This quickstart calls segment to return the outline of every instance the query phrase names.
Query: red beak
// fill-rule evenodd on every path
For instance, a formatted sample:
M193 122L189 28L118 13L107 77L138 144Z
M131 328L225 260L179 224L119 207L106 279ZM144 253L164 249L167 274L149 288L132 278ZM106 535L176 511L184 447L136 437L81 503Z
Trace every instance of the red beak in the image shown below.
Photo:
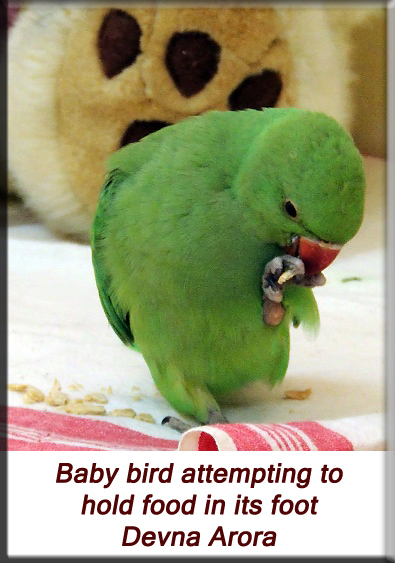
M343 245L327 243L302 237L294 237L291 245L285 248L286 253L297 256L304 262L305 268L305 273L308 275L313 275L319 273L332 263L342 248Z

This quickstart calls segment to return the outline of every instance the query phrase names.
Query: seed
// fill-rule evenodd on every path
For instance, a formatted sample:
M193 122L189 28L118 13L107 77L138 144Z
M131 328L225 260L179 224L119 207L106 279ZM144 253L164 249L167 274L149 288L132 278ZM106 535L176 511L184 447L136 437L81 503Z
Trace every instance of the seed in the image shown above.
M150 414L146 413L140 413L135 416L135 418L138 420L144 421L150 423L155 423L155 421L153 417Z
M105 415L107 410L101 405L94 405L90 403L76 403L72 404L63 405L62 409L67 413L71 414L90 415Z
M124 408L126 409L116 409L110 412L110 415L114 416L125 417L134 418L136 417L136 413L133 409L129 408Z
M79 390L83 388L83 386L84 385L76 383L78 384L73 384L69 385L69 389L72 390Z
M62 392L61 391L61 387L59 382L55 377L53 385L48 395L45 399L46 404L50 406L60 406L68 403L69 399L68 395Z
M84 402L82 398L74 398L69 401L69 405L73 405L82 404Z
M36 388L32 386L28 386L28 388L23 396L23 400L25 404L30 404L38 402L43 402L45 398L45 396L43 392Z
M12 383L8 384L8 390L18 392L22 392L27 390L28 389L28 385L27 384L15 383Z
M52 393L55 393L61 390L61 387L59 381L55 377L53 384L53 385L50 391L50 395Z
M85 395L84 400L84 401L89 402L95 402L103 404L107 403L108 401L107 397L104 394L100 393L93 393Z
M278 280L278 284L282 284L286 282L294 276L294 274L292 271L288 270L287 270L281 274Z
M309 389L301 390L290 390L285 392L284 395L284 399L305 400L310 396L312 392L312 388L307 388Z
M56 391L58 392L52 392L46 397L45 402L50 406L59 406L67 404L69 401L69 399L68 395L60 391Z

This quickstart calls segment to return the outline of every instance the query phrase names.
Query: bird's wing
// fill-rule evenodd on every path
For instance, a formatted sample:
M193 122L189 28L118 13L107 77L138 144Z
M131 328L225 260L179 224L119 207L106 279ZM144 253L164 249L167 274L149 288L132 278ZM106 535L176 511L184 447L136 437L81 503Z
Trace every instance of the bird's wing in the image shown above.
M178 128L174 132L174 127L169 126L148 135L137 142L126 145L111 154L107 160L107 169L111 171L117 169L128 174L134 175L152 159L157 159L160 148L164 146L168 147L174 137L177 137Z
M101 247L104 241L106 210L111 202L114 192L128 175L118 169L113 169L108 175L100 193L99 203L97 211L92 227L91 248L92 246L92 258L99 296L104 310L108 320L116 334L124 344L137 349L130 326L129 312L123 309L113 301L109 293L111 282L111 274L107 271L101 256Z

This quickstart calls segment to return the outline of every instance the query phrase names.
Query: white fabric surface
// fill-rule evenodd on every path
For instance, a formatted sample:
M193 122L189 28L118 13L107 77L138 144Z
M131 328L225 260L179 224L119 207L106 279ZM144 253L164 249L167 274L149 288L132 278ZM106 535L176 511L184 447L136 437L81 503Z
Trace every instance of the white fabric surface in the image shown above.
M113 393L109 397L108 410L129 407L152 414L157 424L151 424L133 419L105 417L110 421L162 437L175 438L177 433L159 425L164 416L176 413L157 392L143 358L123 345L109 326L99 301L94 279L89 246L57 238L18 205L10 207L9 220L9 382L24 382L35 386L47 393L56 377L69 396L78 396L112 386ZM299 420L325 420L384 413L385 392L384 377L384 340L385 164L383 160L368 157L364 158L368 184L365 218L359 233L342 251L333 264L326 270L327 284L315 290L321 317L321 329L317 339L312 339L300 329L291 329L291 357L287 375L282 385L269 392L262 384L256 384L232 397L232 404L225 405L223 409L230 422L285 422ZM305 401L283 400L284 390L312 388L312 395ZM25 406L19 393L9 392L9 405ZM132 401L132 395L138 393L132 386L140 387L142 396L140 401ZM72 392L67 387L73 383L83 384L82 390ZM42 402L31 408L55 410ZM346 277L361 277L359 281L341 282Z

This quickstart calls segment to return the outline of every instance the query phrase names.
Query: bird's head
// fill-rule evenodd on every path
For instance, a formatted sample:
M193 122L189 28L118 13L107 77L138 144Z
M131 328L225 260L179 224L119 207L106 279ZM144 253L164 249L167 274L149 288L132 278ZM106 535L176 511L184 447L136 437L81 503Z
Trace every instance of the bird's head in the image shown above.
M235 185L236 192L243 204L247 227L253 229L256 236L265 241L277 244L287 253L299 256L305 262L306 274L318 273L331 263L343 245L355 235L361 224L363 216L365 183L362 158L349 134L332 118L322 113L292 109L280 110L281 114L258 136L240 169Z

